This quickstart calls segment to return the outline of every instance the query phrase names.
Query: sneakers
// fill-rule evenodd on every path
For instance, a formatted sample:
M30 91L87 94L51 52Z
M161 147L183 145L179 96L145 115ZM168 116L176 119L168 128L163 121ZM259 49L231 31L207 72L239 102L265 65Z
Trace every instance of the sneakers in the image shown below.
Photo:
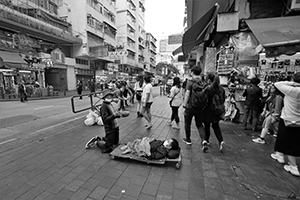
M251 140L255 143L261 144L265 144L265 140L263 138L259 137L255 139L253 139Z
M222 151L225 143L223 142L225 141L222 141L219 146L219 151Z
M95 143L96 143L98 137L94 137L92 138L86 143L85 148L88 149L95 147Z
M171 126L172 123L169 119L169 122L168 120L166 124L169 126Z
M188 145L191 145L192 143L190 139L183 138L182 141Z
M294 166L289 163L286 165L284 165L284 169L288 172L289 172L293 175L296 176L300 176L299 169L298 171L297 165Z
M272 153L271 156L271 157L277 161L282 164L285 163L284 156L279 153L280 152L274 152L276 153Z
M152 128L153 124L148 124L146 127L147 130Z
M174 129L175 129L179 130L180 128L179 124L177 124L171 127Z
M206 153L208 149L208 145L207 141L204 140L202 143L202 150L205 154Z

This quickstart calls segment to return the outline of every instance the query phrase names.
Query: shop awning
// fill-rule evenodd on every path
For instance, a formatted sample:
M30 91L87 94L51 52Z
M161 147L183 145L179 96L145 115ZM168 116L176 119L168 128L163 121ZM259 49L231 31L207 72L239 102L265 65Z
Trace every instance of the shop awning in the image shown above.
M114 60L109 58L110 57L99 57L96 59L98 59L108 62L114 63Z
M266 50L266 52L271 52L272 56L277 56L281 54L293 54L299 51L300 39L299 35L300 33L300 16L293 16L289 17L268 18L251 20L246 20L246 22L255 36L259 42Z
M2 51L0 51L0 57L3 61L3 63L6 67L11 68L24 68L21 66L25 65L26 66L28 65L18 53Z
M195 46L200 44L207 40L207 36L211 31L211 27L213 24L218 13L219 5L217 4L214 6L202 17L184 33L182 41L182 51L184 55L187 55Z
M182 53L182 46L180 45L179 47L172 52L173 57L174 56L178 54Z

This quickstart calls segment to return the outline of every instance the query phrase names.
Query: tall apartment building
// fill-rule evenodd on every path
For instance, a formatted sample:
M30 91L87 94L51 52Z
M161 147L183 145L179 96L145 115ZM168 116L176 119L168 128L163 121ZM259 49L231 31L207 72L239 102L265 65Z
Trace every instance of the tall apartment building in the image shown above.
M145 45L146 47L144 52L145 56L145 62L144 69L146 73L149 72L147 73L155 74L156 62L156 54L157 49L156 44L157 41L155 37L150 33L146 33L146 41Z
M115 73L119 69L113 65L115 59L110 59L107 53L116 48L116 35L117 31L116 20L116 0L64 0L63 5L60 7L59 12L60 17L66 21L72 24L73 32L77 37L82 39L82 45L74 47L75 67L76 80L83 80L83 84L86 85L89 80L103 76L108 76Z
M135 76L135 75L143 73L145 62L145 57L144 53L145 47L146 33L144 28L145 22L145 9L144 5L146 0L117 0L117 30L118 28L117 37L117 51L122 53L118 53L118 59L120 63L119 71L125 74Z
M75 36L72 31L73 28L71 24L59 18L58 14L58 10L61 5L62 1L54 0L0 0L0 59L0 99L6 96L18 92L15 86L20 80L24 80L27 84L38 80L41 86L52 85L55 90L72 89L72 85L69 80L72 82L72 73L69 73L69 69L74 68L75 61L72 54L73 47L82 43L81 39Z

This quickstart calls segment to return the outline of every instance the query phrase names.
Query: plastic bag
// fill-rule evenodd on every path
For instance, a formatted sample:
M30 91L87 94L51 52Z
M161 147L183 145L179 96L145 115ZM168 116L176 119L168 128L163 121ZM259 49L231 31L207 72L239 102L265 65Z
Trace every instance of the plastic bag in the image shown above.
M86 126L91 126L95 124L95 120L92 118L87 118L87 120L86 118L84 122Z

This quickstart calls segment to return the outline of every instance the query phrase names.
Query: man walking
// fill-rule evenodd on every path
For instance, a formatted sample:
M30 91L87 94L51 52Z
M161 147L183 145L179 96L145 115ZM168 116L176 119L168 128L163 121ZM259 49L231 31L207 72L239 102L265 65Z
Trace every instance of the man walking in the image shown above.
M186 90L185 95L183 106L183 108L185 108L184 116L185 124L185 132L186 136L183 140L186 144L191 145L192 144L191 139L191 124L193 117L195 117L195 121L198 132L202 141L202 149L205 153L208 149L208 143L204 140L205 138L205 132L203 127L204 117L204 110L207 105L207 98L208 100L204 87L204 81L203 83L200 73L201 75L202 69L198 66L194 66L191 71L192 73L192 80L187 82Z

